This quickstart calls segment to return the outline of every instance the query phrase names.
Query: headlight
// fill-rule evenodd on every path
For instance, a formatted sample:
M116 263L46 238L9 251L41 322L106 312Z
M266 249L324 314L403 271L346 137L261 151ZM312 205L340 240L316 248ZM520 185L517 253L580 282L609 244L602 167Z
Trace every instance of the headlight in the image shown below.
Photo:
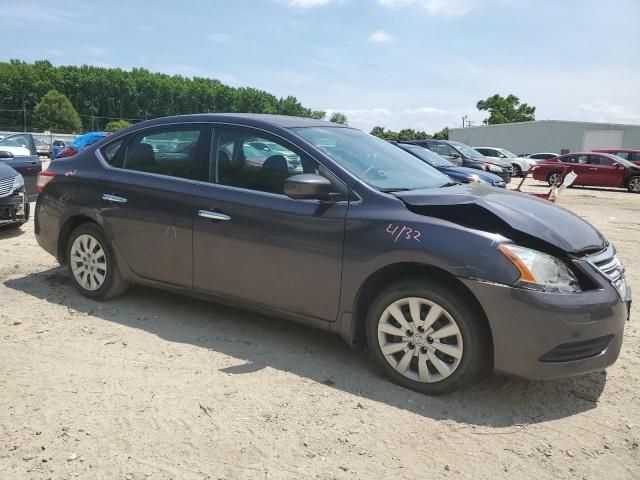
M525 287L552 293L571 293L580 291L579 283L574 275L568 267L563 262L552 256L532 249L510 244L501 244L498 248L513 265L517 268L520 273L519 284Z
M487 163L485 163L485 170L487 170L493 172L502 173L503 169L500 167L499 166Z
M17 191L21 190L24 186L24 180L22 176L23 175L18 174L18 175L14 177L13 188L12 186L13 191Z

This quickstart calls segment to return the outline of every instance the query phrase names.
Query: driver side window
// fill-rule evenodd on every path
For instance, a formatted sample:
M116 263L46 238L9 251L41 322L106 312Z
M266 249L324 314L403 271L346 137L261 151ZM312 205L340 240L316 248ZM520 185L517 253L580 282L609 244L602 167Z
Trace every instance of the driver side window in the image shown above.
M300 174L319 174L330 180L334 186L335 191L341 193L339 184L327 170L306 154L298 151L283 141L249 129L241 128L215 128L211 153L209 172L209 182L250 190L284 195L284 186L287 179L292 176Z

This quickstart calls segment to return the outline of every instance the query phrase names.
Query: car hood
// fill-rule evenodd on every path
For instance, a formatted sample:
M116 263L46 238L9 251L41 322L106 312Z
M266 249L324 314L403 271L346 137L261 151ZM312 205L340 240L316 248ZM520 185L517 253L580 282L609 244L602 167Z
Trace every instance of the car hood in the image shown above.
M19 173L10 166L5 164L3 164L1 160L0 163L0 179L3 179L13 177L15 176Z
M473 175L484 181L492 184L495 182L505 182L502 178L497 175L482 170L471 168L465 167L451 166L446 167L440 167L439 170L445 174L460 177L468 177L471 175Z
M495 157L484 157L484 162L489 163L503 167L510 168L512 166L511 162Z
M577 254L581 252L603 249L607 242L597 229L573 213L550 202L528 194L493 188L481 183L472 183L437 189L427 189L395 193L414 213L431 216L454 222L467 227L499 234L512 239L522 239L525 244L540 241L568 253Z

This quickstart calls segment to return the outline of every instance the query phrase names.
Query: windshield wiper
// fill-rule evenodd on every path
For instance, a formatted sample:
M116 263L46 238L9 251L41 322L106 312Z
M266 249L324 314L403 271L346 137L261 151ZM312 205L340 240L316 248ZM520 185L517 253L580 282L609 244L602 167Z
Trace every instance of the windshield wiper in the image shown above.
M454 186L461 184L458 182L452 181L444 184L437 188L442 188Z
M391 193L403 191L409 191L414 189L408 188L383 188L378 191L380 191L384 193Z

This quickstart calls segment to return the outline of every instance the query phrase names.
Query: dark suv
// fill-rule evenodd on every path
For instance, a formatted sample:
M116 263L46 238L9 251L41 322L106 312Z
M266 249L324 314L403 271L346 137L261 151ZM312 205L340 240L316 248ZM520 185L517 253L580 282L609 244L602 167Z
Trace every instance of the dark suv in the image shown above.
M405 142L419 145L440 155L459 166L484 170L488 171L501 177L508 184L513 174L513 168L510 162L494 158L487 158L477 151L465 144L457 141L433 140L414 140Z
M118 132L70 158L56 159L40 177L34 229L39 244L68 267L73 282L82 294L99 301L123 293L132 282L203 296L336 332L353 345L365 343L375 362L394 382L434 395L455 390L488 369L529 378L554 378L602 369L617 360L631 296L613 246L587 222L545 200L476 183L460 185L398 147L347 126L307 119L271 115L203 114L150 120ZM293 169L284 156L276 152L258 164L246 161L244 144L259 141L272 142L300 157L300 168Z

